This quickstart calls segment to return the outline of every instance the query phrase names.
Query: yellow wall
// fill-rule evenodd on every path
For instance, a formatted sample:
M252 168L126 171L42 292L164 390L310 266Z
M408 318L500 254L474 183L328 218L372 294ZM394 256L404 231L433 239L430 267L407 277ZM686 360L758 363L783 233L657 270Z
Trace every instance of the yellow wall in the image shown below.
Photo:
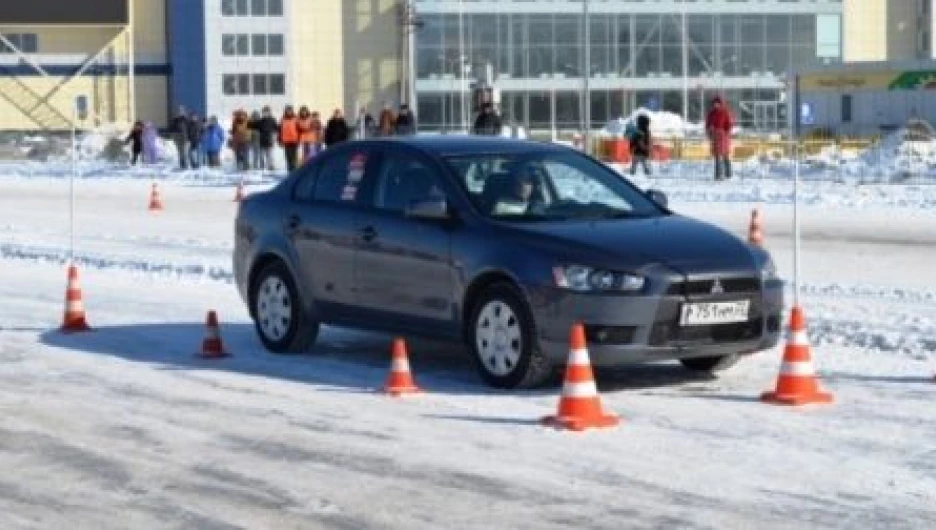
M135 32L134 42L137 61L143 63L165 63L168 58L166 7L166 0L130 0Z
M399 98L401 67L400 59L402 46L399 25L398 0L345 0L343 4L344 10L344 67L345 79L344 96L346 112L355 112L354 105L366 105L372 114L378 113L384 102L397 103Z
M288 50L293 74L288 81L295 106L305 105L318 110L326 116L330 116L333 109L344 107L342 83L344 73L342 61L343 52L342 29L342 13L340 0L317 0L313 2L307 1L294 1L289 3L294 7L290 22L291 43Z
M887 0L844 0L843 35L844 60L848 62L869 61L880 61L887 60L888 36L884 29L887 25Z

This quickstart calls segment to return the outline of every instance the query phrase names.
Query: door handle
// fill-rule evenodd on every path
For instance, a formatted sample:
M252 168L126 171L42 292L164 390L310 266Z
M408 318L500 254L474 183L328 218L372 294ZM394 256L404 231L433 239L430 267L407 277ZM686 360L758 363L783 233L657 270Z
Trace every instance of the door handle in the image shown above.
M297 230L301 223L301 218L297 215L293 215L287 218L286 225L289 230Z
M361 237L364 242L371 242L375 240L378 235L376 230L373 226L369 226L361 229Z

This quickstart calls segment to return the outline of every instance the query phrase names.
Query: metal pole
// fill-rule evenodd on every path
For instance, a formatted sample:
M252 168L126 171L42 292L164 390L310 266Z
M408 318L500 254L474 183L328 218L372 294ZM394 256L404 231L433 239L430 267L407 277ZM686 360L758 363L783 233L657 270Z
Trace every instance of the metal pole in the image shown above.
M583 0L583 24L584 28L583 35L584 44L583 77L583 113L582 113L584 125L583 132L583 148L586 153L590 152L591 103L590 90L591 58L590 22L589 9L589 0Z
M459 77L460 81L459 85L460 101L460 122L461 132L467 133L467 116L465 86L466 65L465 48L464 21L464 9L463 0L459 0L458 24L459 30Z
M799 307L800 285L801 280L800 271L800 244L801 238L799 212L798 204L799 199L800 161L800 149L799 145L800 125L800 92L799 77L797 74L794 79L794 112L793 121L794 125L793 138L794 175L793 190L793 213L794 235L794 307Z
M417 25L415 6L413 0L409 0L409 7L408 11L410 19L408 21L408 65L409 99L408 103L410 108L413 113L417 113L418 109L418 98L416 90L416 81L417 77L416 62L416 35ZM418 128L418 121L416 123Z
M557 140L556 117L556 92L554 87L550 92L550 117L551 131L552 141L555 143Z
M683 99L683 118L684 122L688 122L688 95L689 91L688 72L688 37L687 30L686 7L685 0L681 0L680 4L681 8L681 26L682 44L681 48L682 54Z
M136 80L135 71L135 19L134 14L135 4L134 0L129 0L128 11L129 22L128 47L129 64L128 69L129 99L129 110L128 114L130 124L134 123L136 119L136 88L135 84Z
M77 101L74 101L72 111L71 143L72 151L72 169L69 181L69 263L74 265L75 243L75 181L78 171L78 158L77 135L76 131L78 118Z

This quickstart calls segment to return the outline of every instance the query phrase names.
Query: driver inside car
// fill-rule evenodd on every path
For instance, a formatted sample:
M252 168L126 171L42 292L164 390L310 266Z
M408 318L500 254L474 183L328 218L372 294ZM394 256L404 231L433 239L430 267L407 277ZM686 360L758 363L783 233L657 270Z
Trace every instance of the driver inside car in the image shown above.
M515 174L506 196L501 198L497 203L493 213L497 215L521 215L532 214L536 215L543 214L545 210L545 204L540 190L541 182L537 173L537 168L527 165Z

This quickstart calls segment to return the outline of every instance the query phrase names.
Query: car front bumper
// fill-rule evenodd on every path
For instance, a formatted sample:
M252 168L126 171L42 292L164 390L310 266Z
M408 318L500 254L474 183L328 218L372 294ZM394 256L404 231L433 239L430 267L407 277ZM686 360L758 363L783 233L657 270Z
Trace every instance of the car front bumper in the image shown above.
M593 294L578 293L552 288L528 288L541 348L545 355L558 364L564 364L569 353L569 332L572 325L578 322L585 325L591 362L598 367L686 358L751 354L774 347L780 339L783 298L782 281L773 281L763 285L757 292L694 296L658 294L644 296ZM680 327L678 321L682 305L691 302L710 302L750 300L751 308L748 322L736 324Z

